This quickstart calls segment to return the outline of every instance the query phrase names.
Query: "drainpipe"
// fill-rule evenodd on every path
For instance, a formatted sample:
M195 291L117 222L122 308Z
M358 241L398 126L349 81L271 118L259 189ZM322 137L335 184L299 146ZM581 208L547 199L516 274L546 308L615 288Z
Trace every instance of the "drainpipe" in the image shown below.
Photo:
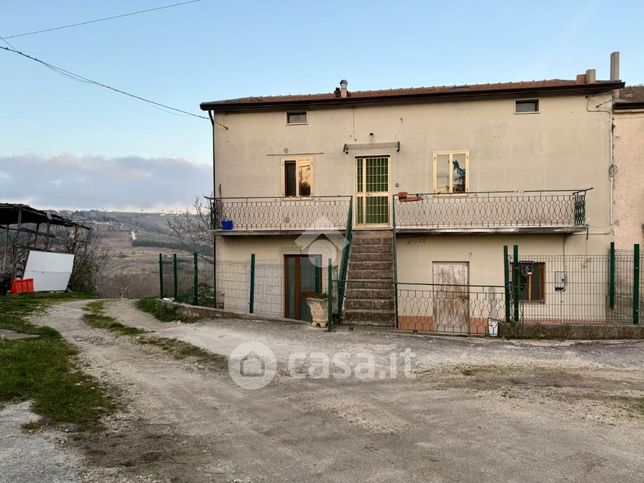
M212 128L212 158L213 180L213 197L211 210L216 208L217 199L216 176L216 161L215 138L215 132L216 124L214 111L209 110L208 113ZM214 304L214 308L217 308L217 238L215 230L217 228L213 226L213 282ZM212 219L212 212L211 214L211 221Z

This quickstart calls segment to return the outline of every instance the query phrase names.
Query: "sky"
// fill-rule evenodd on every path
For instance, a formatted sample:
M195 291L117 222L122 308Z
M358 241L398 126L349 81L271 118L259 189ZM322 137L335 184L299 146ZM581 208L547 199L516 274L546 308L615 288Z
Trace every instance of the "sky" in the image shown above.
M331 92L344 77L352 90L512 81L570 77L594 67L600 80L609 77L609 54L615 50L621 51L621 77L628 84L644 84L644 28L644 1L567 0L523 1L379 1L336 1L204 0L187 5L79 27L8 39L16 49L83 76L174 107L199 114L199 102L256 95ZM161 210L186 208L198 195L210 193L211 129L209 120L174 114L89 84L69 80L38 64L10 52L0 51L0 202L26 202L40 208ZM171 4L181 0L113 0L106 2L79 0L0 0L0 37Z

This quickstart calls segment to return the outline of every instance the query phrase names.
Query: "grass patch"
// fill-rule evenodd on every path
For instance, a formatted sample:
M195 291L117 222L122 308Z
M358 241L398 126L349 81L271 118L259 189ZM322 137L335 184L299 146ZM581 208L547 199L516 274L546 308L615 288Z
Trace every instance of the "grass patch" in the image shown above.
M83 373L80 369L76 349L64 340L56 330L48 327L37 327L28 322L27 317L41 312L51 303L75 300L88 297L75 294L26 294L18 295L0 296L0 328L26 333L40 335L39 339L19 340L0 340L0 402L14 403L29 400L33 401L32 409L44 418L43 422L34 424L34 429L42 424L59 423L74 424L78 430L91 430L100 429L100 418L116 410L116 405L103 386L95 379Z
M150 344L160 348L171 355L176 359L180 360L190 357L195 358L202 362L213 362L221 365L225 365L227 361L226 357L218 354L212 353L186 342L175 339L165 338L147 337L149 338L142 338L138 341L143 344Z
M201 362L208 362L216 364L224 368L227 361L227 357L212 353L186 342L176 339L147 336L134 338L137 343L151 345L155 346L166 352L176 359L180 360L188 358L194 358ZM90 303L86 305L84 317L85 321L90 325L97 328L113 331L122 335L135 336L145 334L145 331L139 329L134 327L124 325L118 322L113 318L104 314L104 307L105 301L99 300ZM153 303L157 305L155 299L143 299L138 302L145 301L144 306L149 307ZM164 305L158 304L159 308L166 308ZM168 318L168 320L177 320L177 318ZM197 319L190 318L191 322ZM176 310L174 307L169 310ZM163 314L166 311L159 311Z
M179 313L178 308L161 303L158 299L152 297L150 298L145 298L138 300L136 304L138 309L151 315L161 322L169 322L178 321L186 323L195 323L200 318L196 317L186 316Z
M97 300L86 305L83 316L84 321L89 325L96 328L108 330L123 335L139 335L145 332L138 328L122 324L112 317L104 314L104 307L105 301L101 300Z

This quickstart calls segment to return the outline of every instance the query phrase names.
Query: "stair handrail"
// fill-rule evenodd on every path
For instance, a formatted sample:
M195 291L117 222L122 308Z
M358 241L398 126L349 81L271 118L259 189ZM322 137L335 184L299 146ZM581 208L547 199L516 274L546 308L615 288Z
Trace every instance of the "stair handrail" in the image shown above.
M338 318L342 318L346 281L352 239L353 209L353 196L351 196L350 201L344 238L345 238L344 246L342 252L342 257L338 277Z

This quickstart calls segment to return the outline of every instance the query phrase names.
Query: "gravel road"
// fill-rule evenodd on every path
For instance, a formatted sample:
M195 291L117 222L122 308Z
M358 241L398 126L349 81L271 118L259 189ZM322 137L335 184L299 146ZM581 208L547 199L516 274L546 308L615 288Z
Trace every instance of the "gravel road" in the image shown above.
M137 310L131 301L116 301L108 304L108 313L124 324L140 327L155 336L179 339L225 356L241 343L263 343L274 352L277 363L277 377L263 389L247 390L234 383L226 368L190 359L177 361L157 348L87 326L81 320L83 301L57 305L35 322L54 327L80 349L85 370L116 388L125 410L106 421L107 430L98 434L69 434L55 449L65 454L76 478L87 481L354 481L641 481L644 465L644 344L639 342L603 343L519 342L488 339L435 338L360 331L321 332L302 324L230 319L207 320L195 324L161 323ZM407 349L413 354L413 379L396 372L394 378L300 378L315 365L309 353L348 354L351 365L364 353L373 354L377 375L390 367L390 355ZM288 360L294 352L301 352L293 372ZM36 444L43 435L24 435Z

